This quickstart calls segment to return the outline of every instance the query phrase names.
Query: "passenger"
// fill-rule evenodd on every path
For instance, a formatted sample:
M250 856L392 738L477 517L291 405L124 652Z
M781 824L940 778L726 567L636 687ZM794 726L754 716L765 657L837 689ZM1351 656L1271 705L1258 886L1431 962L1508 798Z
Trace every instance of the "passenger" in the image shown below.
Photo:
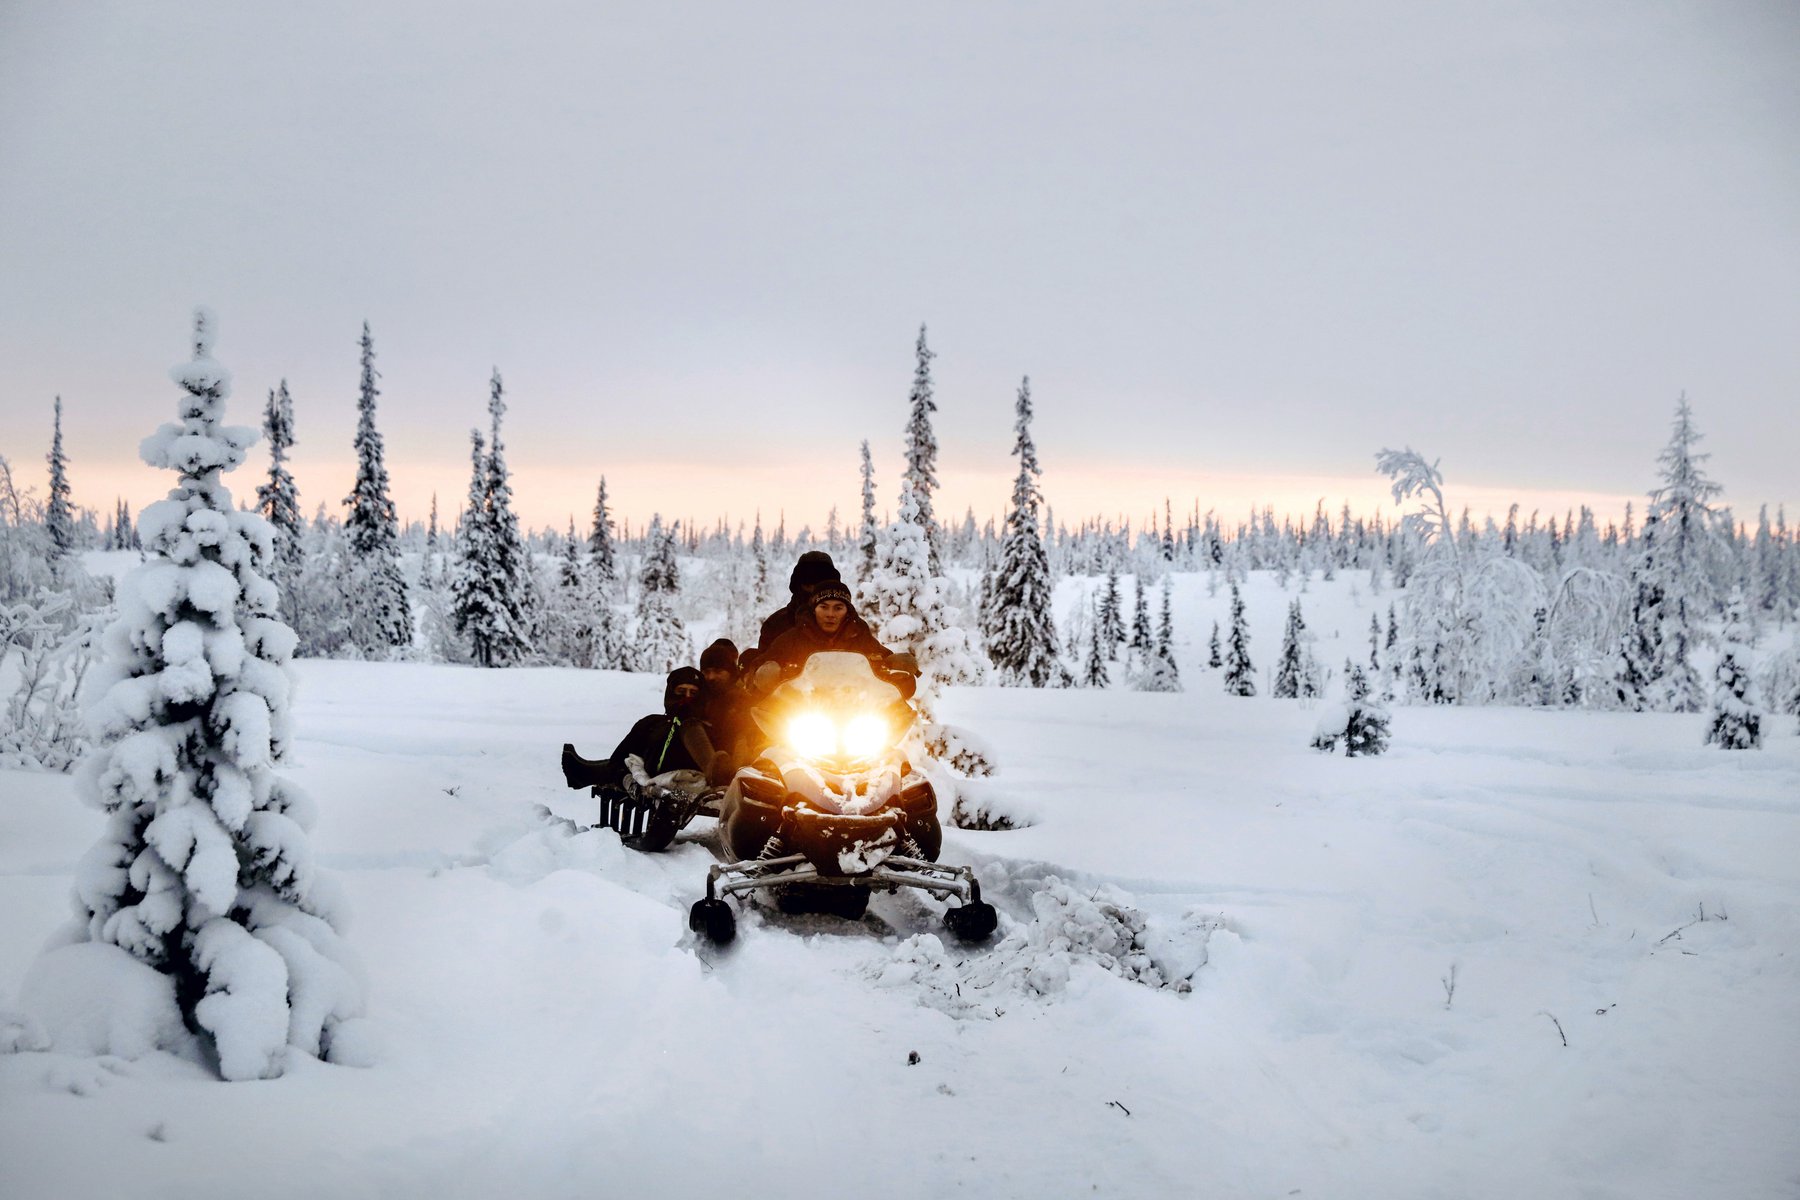
M563 746L562 767L569 788L592 787L599 800L598 823L615 829L639 850L654 851L666 847L699 809L710 784L724 783L730 776L730 756L714 748L702 712L703 673L689 666L670 672L664 690L664 713L648 715L635 723L608 760L593 761L580 757L568 743Z
M749 673L766 654L776 640L795 625L800 614L808 610L813 589L824 583L840 583L841 578L828 553L821 551L808 551L800 556L790 575L790 601L765 619L761 627L757 646L743 654L739 670Z
M852 610L850 591L842 582L830 581L817 585L812 591L810 604L801 611L793 627L780 635L767 649L752 678L751 692L764 696L784 679L798 673L811 655L824 651L849 651L867 656L875 673L899 689L903 697L911 698L916 686L910 655L897 654L882 645L861 617Z
M669 673L665 687L663 713L645 716L634 724L608 759L595 761L582 758L565 744L562 765L568 787L622 787L632 775L626 758L636 756L650 779L672 771L692 771L718 783L729 777L729 761L715 746L705 721L701 697L704 678L701 671L683 666Z
M736 646L730 639L720 638L707 647L700 657L700 669L704 679L702 690L702 711L714 746L728 756L728 773L750 760L759 748L760 736L749 710L749 698L738 684L738 658Z

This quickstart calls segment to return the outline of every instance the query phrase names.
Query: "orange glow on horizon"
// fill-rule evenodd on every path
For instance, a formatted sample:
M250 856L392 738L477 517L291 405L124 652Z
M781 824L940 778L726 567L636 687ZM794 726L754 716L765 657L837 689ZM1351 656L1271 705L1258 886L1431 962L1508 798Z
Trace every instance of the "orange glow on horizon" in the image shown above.
M1072 528L1089 517L1142 529L1152 518L1160 524L1166 497L1180 529L1195 509L1215 511L1228 530L1269 506L1277 516L1308 522L1321 499L1334 526L1346 500L1356 517L1393 516L1398 511L1384 479L1371 470L1366 476L1281 473L1154 472L1144 467L1095 465L1046 471L1042 488L1055 521ZM613 463L605 466L610 511L636 535L654 513L711 530L721 518L749 532L759 512L767 533L785 518L789 538L808 525L821 536L834 503L841 528L852 528L860 515L860 481L853 470L809 475L801 463ZM1546 519L1590 506L1600 526L1622 521L1628 502L1640 522L1646 496L1577 490L1458 484L1453 478L1446 481L1446 497L1457 514L1466 506L1478 527L1489 516L1502 523L1511 504L1519 504L1523 523L1535 509ZM560 465L537 465L511 461L516 510L527 527L565 529L571 514L579 531L589 528L600 468L590 474ZM76 504L96 510L103 525L116 496L127 500L134 513L166 494L173 481L169 473L140 464L75 463L70 468ZM435 490L441 527L452 527L467 490L466 467L389 461L393 493L403 523L426 521ZM1000 520L1011 495L1012 473L941 470L936 509L941 522L958 525L972 507L978 524ZM354 461L347 456L340 460L297 459L292 465L303 511L310 519L322 501L327 511L340 516L353 479ZM225 477L236 501L252 499L267 470L253 453L252 463ZM899 463L877 466L877 516L886 520L895 509Z

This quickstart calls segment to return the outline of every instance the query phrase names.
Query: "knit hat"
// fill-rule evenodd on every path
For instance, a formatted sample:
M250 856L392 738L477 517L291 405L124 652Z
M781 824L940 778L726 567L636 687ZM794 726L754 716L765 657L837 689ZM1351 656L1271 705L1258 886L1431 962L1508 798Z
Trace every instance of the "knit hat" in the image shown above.
M720 638L709 645L701 655L699 661L701 670L718 669L725 669L736 673L738 666L738 654L736 646L730 639Z
M813 550L801 555L790 576L790 593L796 597L802 596L821 583L840 580L840 574L827 552Z
M809 599L809 606L815 608L824 601L834 599L843 602L847 607L851 606L851 592L845 584L837 580L822 582L812 590Z
M667 677L664 694L664 712L669 715L676 715L675 689L679 686L686 685L699 689L704 686L704 678L700 671L694 667L684 666L671 671Z

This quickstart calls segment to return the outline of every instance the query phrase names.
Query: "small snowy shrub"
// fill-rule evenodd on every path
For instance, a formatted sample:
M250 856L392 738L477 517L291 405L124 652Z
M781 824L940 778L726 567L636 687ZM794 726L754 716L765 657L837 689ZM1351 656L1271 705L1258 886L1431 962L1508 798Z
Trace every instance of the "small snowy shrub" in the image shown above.
M1337 702L1325 705L1316 724L1311 744L1315 749L1333 753L1341 743L1347 757L1379 755L1388 745L1390 718L1385 706L1371 694L1371 688L1361 666L1352 664L1346 677L1344 696Z
M1758 749L1762 743L1762 722L1748 668L1749 654L1744 600L1741 593L1734 593L1730 601L1720 655L1715 671L1715 685L1712 700L1711 718L1704 743L1726 749Z
M277 614L278 591L263 573L274 551L270 527L261 515L236 509L219 476L241 463L256 431L221 424L229 374L211 357L212 319L197 313L191 359L171 372L182 391L177 422L163 425L141 445L145 462L178 471L181 480L167 498L144 509L139 522L148 557L121 586L118 618L104 633L105 660L87 714L99 747L82 765L81 797L109 814L103 835L81 862L75 890L84 940L116 947L169 979L180 1020L212 1051L224 1079L266 1078L281 1074L288 1045L329 1058L334 1031L363 1013L361 971L339 937L334 891L313 864L307 833L313 821L311 803L274 773L290 745L290 660L297 638ZM59 965L82 957L64 950L45 955L42 987L55 994Z
M53 771L68 771L90 745L79 707L79 692L94 660L103 614L73 615L73 598L40 593L35 599L0 605L0 669L17 659L13 690L0 709L0 766Z
M988 785L960 779L955 785L955 798L951 812L951 823L958 828L981 831L1003 831L1025 828L1035 824L1035 817L1016 797L994 790Z

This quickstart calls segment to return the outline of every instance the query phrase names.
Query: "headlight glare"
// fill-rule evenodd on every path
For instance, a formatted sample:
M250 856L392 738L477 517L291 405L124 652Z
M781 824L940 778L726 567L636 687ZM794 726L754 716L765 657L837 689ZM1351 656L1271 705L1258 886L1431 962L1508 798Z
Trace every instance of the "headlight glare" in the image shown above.
M787 726L787 740L795 751L809 757L826 757L836 752L838 739L835 725L825 714L814 711L800 712L790 719Z
M872 714L864 714L852 717L842 729L842 746L847 753L858 758L872 757L884 749L889 739L889 730L885 721Z

